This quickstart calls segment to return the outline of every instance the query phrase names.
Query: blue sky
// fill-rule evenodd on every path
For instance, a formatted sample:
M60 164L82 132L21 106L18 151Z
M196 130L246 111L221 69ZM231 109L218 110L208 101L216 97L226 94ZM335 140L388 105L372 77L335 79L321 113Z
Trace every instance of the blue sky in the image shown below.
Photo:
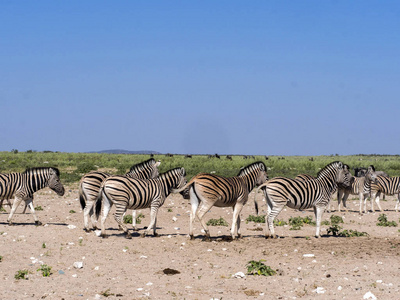
M162 153L284 155L400 154L399 98L400 92L400 1L121 1L0 1L0 151L48 150L66 152L83 152L109 149L154 150Z

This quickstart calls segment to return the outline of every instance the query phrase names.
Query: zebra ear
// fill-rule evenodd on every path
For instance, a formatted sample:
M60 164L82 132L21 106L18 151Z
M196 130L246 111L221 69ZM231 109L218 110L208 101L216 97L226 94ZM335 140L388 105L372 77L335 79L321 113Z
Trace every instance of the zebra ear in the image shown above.
M157 161L155 165L156 167L160 166L161 162L162 161Z
M339 169L343 169L343 163L341 162L339 162L338 167Z

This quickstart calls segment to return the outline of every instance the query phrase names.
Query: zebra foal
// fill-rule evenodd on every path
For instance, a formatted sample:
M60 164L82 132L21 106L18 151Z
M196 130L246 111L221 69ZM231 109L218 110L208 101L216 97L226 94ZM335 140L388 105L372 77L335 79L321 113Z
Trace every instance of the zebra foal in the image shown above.
M265 164L261 162L256 162L240 170L238 176L229 178L205 173L201 173L192 178L185 186L174 192L180 192L189 188L191 206L189 235L191 240L194 238L193 233L193 224L196 215L205 231L205 240L210 240L210 235L208 227L203 219L204 215L210 210L212 206L221 207L233 207L233 217L231 231L231 237L235 240L239 234L240 237L240 213L243 207L247 202L249 194L255 186L264 183L268 178Z
M60 174L59 170L56 168L31 168L26 170L22 173L18 173L0 174L0 199L1 203L6 199L9 203L9 199L15 198L7 221L11 226L13 216L16 210L22 201L25 201L25 209L28 205L30 209L36 225L40 225L42 224L37 218L33 204L33 194L37 191L46 187L48 187L54 191L60 196L64 196L64 188L59 178Z
M101 236L105 238L105 222L112 206L115 204L116 210L114 217L120 227L126 234L126 238L131 238L131 234L129 233L127 228L122 221L123 215L128 208L134 210L139 209L150 208L150 223L146 231L142 235L143 237L147 235L153 230L153 235L157 237L156 228L157 214L158 210L164 203L166 198L174 189L178 189L185 185L187 181L185 177L186 173L184 168L176 168L161 174L158 178L152 179L137 179L121 176L113 176L106 178L101 187L99 195L96 204L96 215L98 218L103 206L103 210L101 220Z
M256 196L259 189L263 190L268 206L268 210L266 226L268 227L270 233L269 236L273 238L276 237L275 234L273 221L285 206L295 209L307 209L313 207L316 220L316 237L320 238L320 227L322 215L330 200L331 194L337 190L338 183L348 187L351 183L352 176L346 167L342 163L337 161L329 164L320 170L316 178L305 181L281 177L273 178L257 188ZM256 211L258 215L258 207L256 204ZM255 197L255 204L257 203Z
M98 198L102 182L111 175L107 173L98 171L92 171L82 177L79 184L79 197L84 219L84 230L87 232L91 230L89 226L89 217L90 217L92 228L96 229L97 220L94 213L94 204ZM150 179L158 177L159 173L158 168L161 162L157 162L153 159L150 159L135 165L130 168L129 172L124 175L127 177L141 179ZM132 225L135 231L136 229L136 212L135 209L132 213Z

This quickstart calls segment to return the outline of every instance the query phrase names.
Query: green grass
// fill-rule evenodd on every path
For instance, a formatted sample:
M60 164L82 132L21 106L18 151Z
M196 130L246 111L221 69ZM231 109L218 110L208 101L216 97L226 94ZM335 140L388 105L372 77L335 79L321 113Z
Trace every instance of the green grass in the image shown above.
M247 274L250 275L268 276L272 276L276 274L276 271L271 268L272 267L265 265L263 262L266 260L254 261L256 260L252 260L248 262L246 266L247 268Z
M383 170L391 176L400 176L400 155L363 155L341 156L335 155L313 156L313 161L309 160L310 156L287 156L280 160L281 156L270 156L267 161L264 155L257 156L253 159L244 159L242 155L233 155L231 160L226 159L226 155L221 155L221 159L213 158L208 159L208 155L193 155L191 159L184 158L184 155L176 155L169 157L162 155L155 155L153 159L161 161L160 172L165 172L176 167L182 167L186 169L188 179L201 172L214 172L219 175L229 177L238 175L240 168L257 161L263 161L268 168L269 177L283 176L293 178L299 174L304 173L316 176L319 170L334 161L339 160L347 164L352 168L359 167L366 167L372 164L378 170ZM102 169L112 174L125 174L131 166L149 159L150 155L101 154L97 153L76 153L54 152L45 151L41 152L29 151L25 152L13 151L2 151L0 155L0 173L21 172L30 167L39 167L52 166L60 169L62 183L78 182L83 175L89 171Z
M377 226L390 227L396 227L399 225L394 221L388 221L387 218L386 214L380 214L379 218L378 216L378 221Z
M128 214L124 216L123 221L126 224L132 224L132 215L130 214ZM142 213L139 213L136 217L136 224L141 224L141 219L145 217Z
M211 226L228 226L228 224L226 220L225 220L221 217L218 219L210 219L206 224L206 225Z
M37 271L41 271L42 272L42 276L45 277L49 277L54 273L50 270L53 268L45 264L44 264L38 269L37 270Z
M28 275L29 271L25 269L23 270L18 270L14 276L15 279L18 280L23 279L27 279L26 276Z

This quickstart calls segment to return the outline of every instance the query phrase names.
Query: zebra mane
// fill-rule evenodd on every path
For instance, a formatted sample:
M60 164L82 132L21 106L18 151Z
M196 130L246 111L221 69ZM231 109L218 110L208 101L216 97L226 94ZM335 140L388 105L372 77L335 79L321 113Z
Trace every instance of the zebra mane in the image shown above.
M156 161L152 158L149 159L143 162L136 164L131 167L129 172L132 172L140 170L145 166L149 165L153 165L155 162Z
M28 168L22 173L24 174L40 171L44 170L47 171L51 169L53 169L58 177L60 177L60 172L58 168L52 167L36 167L32 168Z
M247 174L256 168L264 170L266 170L266 167L264 163L260 161L253 163L245 167L242 167L239 172L237 176L242 176Z
M374 166L372 165L370 165L369 168L371 168L371 169L374 173L376 171Z
M317 177L319 177L321 174L326 173L327 170L332 168L333 165L336 165L342 162L338 161L335 161L327 165L317 173ZM343 166L344 168L344 163Z

